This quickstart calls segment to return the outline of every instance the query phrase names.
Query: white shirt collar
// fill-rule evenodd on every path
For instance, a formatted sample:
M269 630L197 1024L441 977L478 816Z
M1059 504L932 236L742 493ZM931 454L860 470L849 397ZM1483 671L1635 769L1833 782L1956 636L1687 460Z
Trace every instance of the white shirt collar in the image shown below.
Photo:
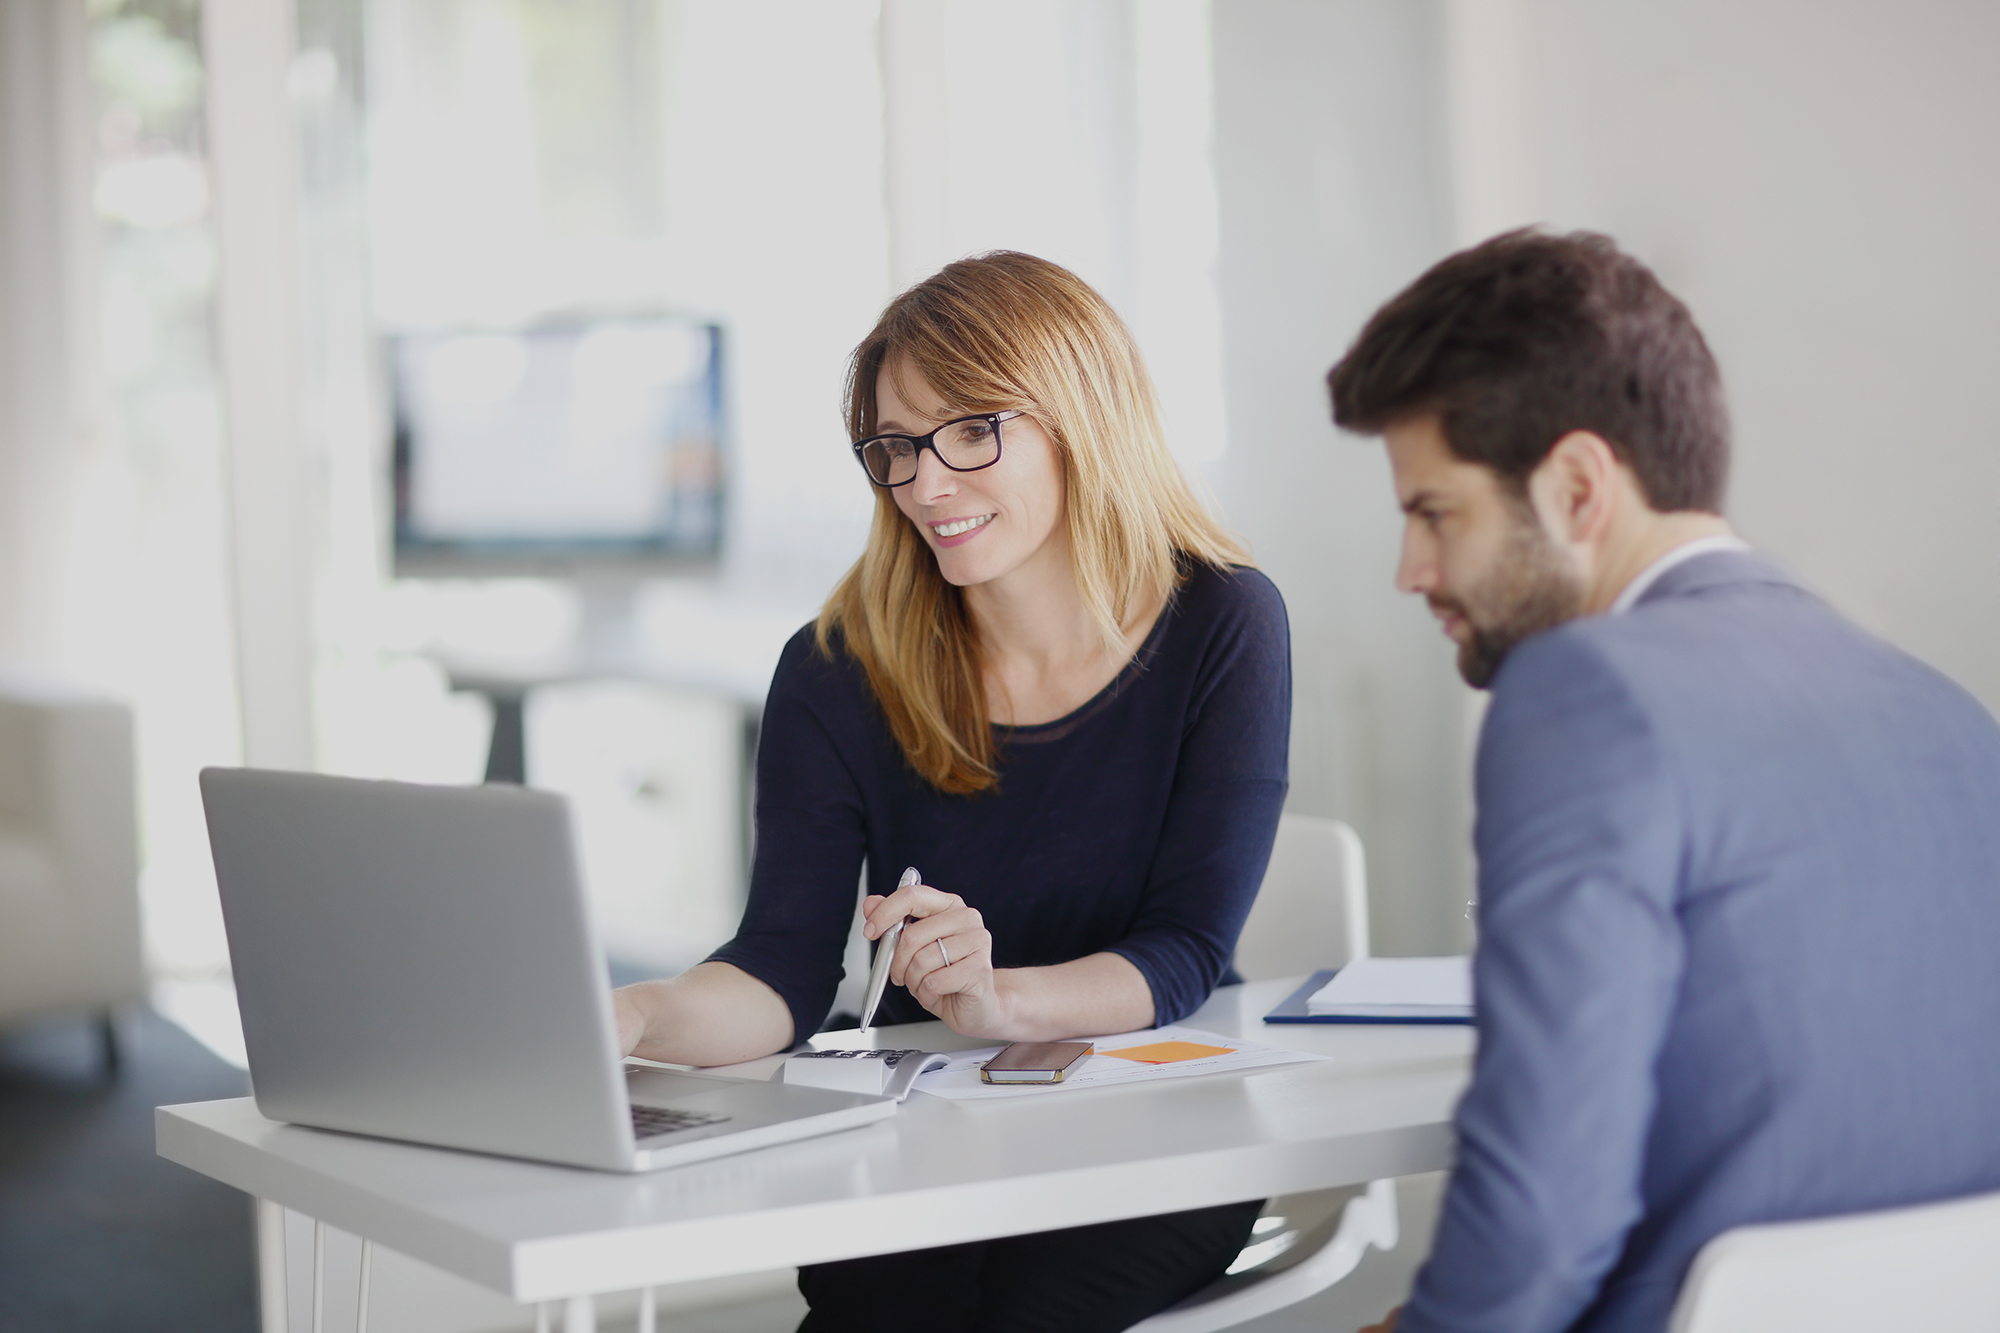
M1692 540L1670 550L1658 558L1628 583L1608 610L1608 614L1622 614L1630 610L1660 577L1675 567L1693 558L1718 551L1747 551L1751 549L1748 543L1729 535L1716 535Z

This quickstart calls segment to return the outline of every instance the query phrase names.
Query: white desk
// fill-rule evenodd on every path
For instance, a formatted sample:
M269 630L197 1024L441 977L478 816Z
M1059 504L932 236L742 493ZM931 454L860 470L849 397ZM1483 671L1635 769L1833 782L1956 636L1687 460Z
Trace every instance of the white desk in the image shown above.
M156 1117L159 1154L249 1193L532 1303L1173 1211L1441 1169L1451 1157L1450 1114L1469 1076L1472 1030L1454 1027L1263 1026L1261 1019L1299 980L1224 988L1187 1025L1324 1054L1326 1061L1202 1077L978 1103L951 1103L914 1094L895 1118L876 1125L653 1174L617 1176L411 1146L279 1124L262 1118L249 1098L161 1108ZM954 1049L977 1046L935 1023L877 1030L876 1045ZM822 1045L866 1044L862 1033L830 1033L815 1040ZM778 1056L730 1070L752 1077L776 1069Z

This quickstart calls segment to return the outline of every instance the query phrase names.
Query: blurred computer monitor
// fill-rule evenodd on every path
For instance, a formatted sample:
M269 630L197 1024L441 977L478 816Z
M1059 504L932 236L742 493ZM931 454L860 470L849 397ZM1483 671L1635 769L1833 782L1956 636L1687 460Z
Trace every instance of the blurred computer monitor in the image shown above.
M404 576L588 572L612 567L638 574L711 565L720 553L723 505L722 330L714 323L653 315L539 326L520 330L407 333L388 339L388 366L394 401L395 570Z

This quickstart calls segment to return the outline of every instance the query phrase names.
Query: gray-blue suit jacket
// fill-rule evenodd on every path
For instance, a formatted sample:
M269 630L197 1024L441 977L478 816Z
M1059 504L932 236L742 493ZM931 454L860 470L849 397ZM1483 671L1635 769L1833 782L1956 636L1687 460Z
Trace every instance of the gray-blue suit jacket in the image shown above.
M1403 1319L1403 1333L1661 1331L1692 1257L1708 1239L1741 1224L1859 1211L2000 1188L2000 727L1974 699L1940 674L1859 631L1756 554L1720 552L1669 569L1629 613L1574 621L1518 644L1496 674L1477 761L1480 938L1474 966L1480 1042L1473 1083L1457 1114L1459 1153L1433 1253Z

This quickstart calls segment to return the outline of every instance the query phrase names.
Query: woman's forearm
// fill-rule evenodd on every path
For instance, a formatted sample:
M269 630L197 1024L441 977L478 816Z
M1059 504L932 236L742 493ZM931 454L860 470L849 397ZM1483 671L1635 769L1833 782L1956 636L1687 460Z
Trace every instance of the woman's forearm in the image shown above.
M660 1062L700 1066L730 1064L768 1055L791 1046L793 1022L789 1007L771 987L731 964L710 960L673 979L641 983L618 990L614 995L622 1044L628 1054Z
M1151 989L1140 970L1122 955L1102 951L1068 963L1045 967L998 969L993 973L995 988L1002 1000L1002 1030L996 1034L1009 1041L1041 1041L1133 1031L1153 1026L1155 1014Z

